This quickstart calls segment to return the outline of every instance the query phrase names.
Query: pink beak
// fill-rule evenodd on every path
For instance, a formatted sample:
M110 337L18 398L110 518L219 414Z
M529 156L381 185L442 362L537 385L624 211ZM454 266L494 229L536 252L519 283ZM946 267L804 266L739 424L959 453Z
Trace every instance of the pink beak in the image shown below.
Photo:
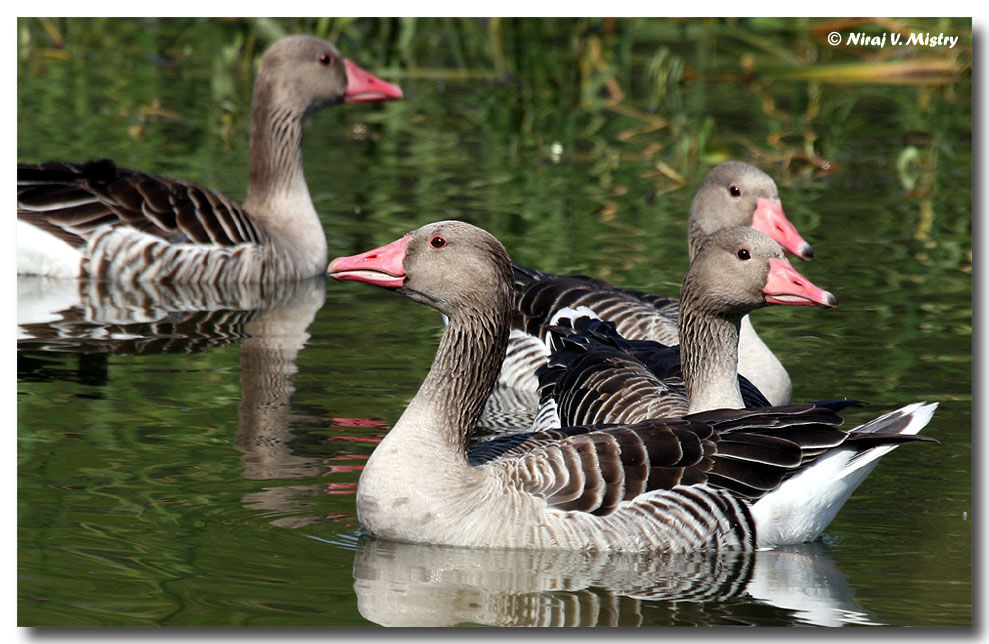
M784 250L805 260L813 258L813 249L800 235L795 227L788 219L784 213L780 199L772 200L759 197L751 226L752 228L769 236L778 242Z
M329 276L339 281L348 280L357 281L388 288L399 288L403 285L407 275L404 269L404 262L406 247L411 235L407 235L384 246L352 256L335 258L329 265L328 270Z
M766 284L762 290L765 296L765 301L770 304L830 307L837 306L837 299L833 294L818 287L795 270L788 260L775 258L769 259L770 269Z
M403 92L398 86L387 82L380 79L358 66L349 59L344 59L344 63L347 77L347 85L343 102L365 102L391 100L403 99Z

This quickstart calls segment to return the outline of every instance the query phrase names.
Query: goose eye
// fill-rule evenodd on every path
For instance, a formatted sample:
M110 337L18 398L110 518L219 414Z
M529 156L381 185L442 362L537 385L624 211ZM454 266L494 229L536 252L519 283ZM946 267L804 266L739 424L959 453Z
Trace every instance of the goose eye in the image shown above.
M429 242L432 247L437 249L442 248L448 243L442 236L437 235L432 237Z
M742 192L739 186L735 185L731 185L729 189L731 196L736 197L740 197L742 193Z
M736 254L739 259L744 261L745 260L749 260L751 257L750 253L747 249L743 248L738 250Z
M318 58L320 64L326 66L333 64L334 60L333 56L329 52L321 51Z

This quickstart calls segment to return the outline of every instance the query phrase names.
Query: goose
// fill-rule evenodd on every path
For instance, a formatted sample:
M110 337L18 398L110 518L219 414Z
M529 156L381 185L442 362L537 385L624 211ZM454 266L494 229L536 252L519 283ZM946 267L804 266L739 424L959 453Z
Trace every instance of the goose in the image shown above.
M310 277L325 273L328 252L325 236L306 185L302 163L302 128L304 116L325 106L341 103L402 99L402 89L379 79L342 56L332 44L312 36L295 35L278 40L263 54L253 90L249 180L243 207L223 195L190 182L123 168L104 158L80 163L18 164L18 211L17 215L18 273L64 278L93 278L129 282L237 283L276 282Z
M741 320L759 307L776 304L830 308L838 305L835 296L813 284L794 269L775 240L749 227L723 228L708 236L696 253L683 280L679 302L678 331L680 345L670 347L647 339L630 341L622 337L613 323L592 318L581 310L564 309L558 312L552 340L555 351L537 373L542 398L533 429L596 423L627 422L648 418L677 417L709 409L770 406L765 397L737 370ZM583 328L579 334L569 331L576 326Z
M335 279L357 281L388 289L434 308L448 318L434 361L418 392L370 456L359 479L356 502L358 521L366 533L388 540L468 547L671 552L736 549L751 550L816 539L879 456L903 442L925 439L916 433L928 423L937 404L914 403L846 432L838 427L845 401L800 404L782 408L733 410L717 409L673 419L652 419L635 423L582 426L507 436L467 449L475 424L498 378L515 310L512 264L503 246L488 232L457 220L428 224L384 246L360 254L333 259L327 272Z
M591 308L599 317L614 322L619 332L628 339L648 339L671 345L677 344L677 298L618 288L603 280L576 275L559 276L516 264L514 268L520 317L514 328L499 382L500 389L518 388L527 391L538 391L535 370L545 364L548 351L544 327L549 318L561 308L583 306ZM788 252L806 260L813 258L813 250L785 215L776 184L768 174L745 162L727 161L716 166L707 174L691 204L688 226L688 250L691 261L706 237L724 227L749 226L773 238ZM778 358L756 333L747 316L742 321L738 370L759 389L773 405L786 404L792 399L792 385L788 373Z

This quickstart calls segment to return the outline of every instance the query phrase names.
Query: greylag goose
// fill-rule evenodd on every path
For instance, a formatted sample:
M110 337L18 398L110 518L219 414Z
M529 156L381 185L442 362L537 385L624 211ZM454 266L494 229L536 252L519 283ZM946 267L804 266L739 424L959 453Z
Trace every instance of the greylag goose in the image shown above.
M390 289L437 309L448 318L433 364L407 408L370 457L360 477L356 499L358 520L365 531L385 539L459 546L637 551L675 551L760 548L811 540L818 536L880 455L915 436L929 420L936 405L911 404L847 432L838 428L843 402L795 405L783 408L708 411L678 419L654 419L633 424L585 426L507 436L467 450L471 434L498 377L515 309L511 261L502 245L487 232L462 222L447 221L427 225L383 247L331 261L328 273L337 280L354 280Z
M500 387L536 391L538 386L534 373L546 360L548 354L544 326L559 308L585 306L593 310L598 317L614 322L619 332L628 339L648 339L671 345L677 344L677 299L617 288L604 281L583 276L557 276L515 264L514 269L521 316L514 328L499 383ZM707 236L725 227L749 226L772 237L788 252L805 259L813 257L812 248L800 235L784 213L776 184L772 178L754 166L740 162L723 162L709 172L692 201L688 225L688 251L691 260ZM774 404L787 404L792 398L791 380L781 362L759 337L746 316L742 323L738 369Z
M633 422L640 419L677 417L709 409L769 406L766 400L737 369L741 319L758 308L772 304L816 306L830 308L837 304L836 298L799 274L784 256L778 242L748 227L724 228L708 236L695 255L684 278L679 303L678 330L680 345L671 347L647 340L630 341L622 337L612 323L578 317L576 324L583 326L583 332L571 335L567 328L573 326L573 320L558 319L553 338L554 351L538 373L542 400L533 429L598 423ZM559 319L570 310L565 309L557 313Z
M314 276L326 271L327 243L304 178L301 147L303 118L315 110L332 104L400 99L403 92L396 86L380 80L342 56L332 44L313 37L298 35L277 40L263 55L254 86L251 129L249 183L243 208L221 194L189 182L122 168L107 160L71 163L18 164L18 273L74 278L85 277L137 282L144 281L219 283L273 282Z

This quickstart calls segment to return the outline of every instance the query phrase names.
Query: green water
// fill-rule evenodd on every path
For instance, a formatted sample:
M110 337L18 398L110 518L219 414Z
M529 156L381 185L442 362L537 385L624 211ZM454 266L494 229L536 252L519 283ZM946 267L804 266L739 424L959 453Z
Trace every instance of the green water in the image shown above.
M304 152L309 185L334 256L372 248L432 220L456 217L491 229L521 264L604 277L629 287L674 294L686 264L686 211L709 164L728 157L754 161L777 178L786 212L815 250L815 259L797 268L840 299L833 312L773 307L752 316L760 334L790 369L797 401L846 396L871 403L847 415L849 426L911 401L941 403L927 430L941 445L908 445L886 456L815 545L712 561L462 551L381 543L360 537L353 500L360 465L414 393L431 360L441 327L438 313L395 295L355 284L303 283L276 293L253 294L254 304L235 311L202 293L199 307L217 311L170 316L165 324L136 323L117 341L52 338L51 325L30 328L18 345L18 624L69 626L349 626L381 623L686 625L868 624L958 626L972 622L971 84L961 51L962 70L932 84L811 82L792 77L793 70L846 62L875 62L861 53L835 51L808 35L819 22L627 21L220 21L200 20L18 21L18 160L112 158L125 165L199 181L241 200L245 191L251 55L263 49L272 28L328 32L354 61L403 87L405 101L329 108L308 121ZM971 51L970 23L930 22L924 29L958 32ZM19 277L18 290L37 286Z

